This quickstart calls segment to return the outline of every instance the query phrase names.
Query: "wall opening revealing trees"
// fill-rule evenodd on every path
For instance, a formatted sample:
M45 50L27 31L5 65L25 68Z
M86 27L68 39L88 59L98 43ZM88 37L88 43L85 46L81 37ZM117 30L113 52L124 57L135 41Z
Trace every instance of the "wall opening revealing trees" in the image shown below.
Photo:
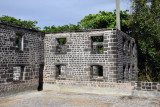
M56 79L60 79L63 80L61 79L65 80L65 77L66 73L65 75L66 66L61 64L62 65L56 65Z
M67 38L56 38L56 45L57 43L56 48L56 53L59 54L65 54L66 52L66 47L67 49L66 45L65 45L67 40L65 39Z
M103 36L93 36L92 38L91 36L91 41L92 45L91 43L92 47L92 53L96 53L99 54L103 53L103 47L104 49L103 44Z
M43 84L71 85L86 86L91 87L116 88L120 89L125 87L125 89L150 90L160 90L160 84L158 83L137 82L137 52L136 47L135 40L121 31L114 29L98 29L92 30L76 31L56 33L50 33L46 34L38 31L0 23L0 96L12 93L17 92L17 90L21 91L33 89L43 90Z
M16 34L16 51L23 51L24 46L23 42L24 44L24 39L22 35L18 34Z

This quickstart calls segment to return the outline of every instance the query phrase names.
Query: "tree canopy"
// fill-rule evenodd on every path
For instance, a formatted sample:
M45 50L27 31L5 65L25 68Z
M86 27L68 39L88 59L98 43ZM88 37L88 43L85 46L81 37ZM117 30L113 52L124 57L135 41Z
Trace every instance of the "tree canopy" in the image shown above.
M19 26L24 27L30 29L40 30L40 27L36 27L36 24L39 22L35 21L29 21L31 20L28 21L14 18L14 17L3 15L4 16L0 17L0 19L3 23L7 23L7 24Z
M43 31L46 32L53 32L68 31L77 30L81 30L85 29L86 30L91 29L108 28L116 28L116 11L113 12L99 11L99 13L95 14L90 14L86 16L77 23L77 25L72 24L68 25L61 26L55 27L54 25L52 26L45 26ZM121 16L121 20L122 30L123 31L127 33L129 30L129 28L127 24L130 15L126 12L128 12L128 10L124 11L122 11L120 12Z
M138 47L138 58L139 76L139 80L148 81L160 81L160 0L151 0L151 2L147 2L147 0L131 0L132 4L132 10L131 8L132 13L130 17L129 25L131 29L131 33L130 35L135 38L136 38Z
M87 16L86 16L79 22L77 23L84 29L92 29L107 28L116 28L116 12L114 9L114 12L99 11L99 13L95 14L90 14ZM127 12L129 11L127 10L125 11L120 11L120 13L121 21L120 19L122 31L126 32L127 33L129 29L127 23L129 19L129 15L130 16Z
M71 25L66 25L55 27L54 25L50 26L45 26L43 29L44 32L57 32L70 31L80 30L80 26L79 25L69 24Z

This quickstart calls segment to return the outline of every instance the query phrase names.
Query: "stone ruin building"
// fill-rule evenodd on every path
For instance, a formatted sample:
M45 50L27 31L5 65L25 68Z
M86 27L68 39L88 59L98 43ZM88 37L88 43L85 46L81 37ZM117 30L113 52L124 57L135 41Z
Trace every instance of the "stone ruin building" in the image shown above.
M101 29L97 30L81 31L74 32L54 33L47 34L45 35L44 44L44 59L45 64L44 73L44 83L48 83L60 80L64 80L87 81L96 81L115 82L122 81L120 82L129 81L133 81L137 79L137 57L135 40L124 33L116 29ZM62 44L63 39L66 42Z
M101 29L81 31L77 31L54 33L50 33L46 34L42 32L38 31L10 25L0 23L0 96L12 93L26 90L35 89L42 90L43 84L67 84L76 85L81 84L88 86L90 85L107 86L106 84L110 83L115 84L120 83L125 84L126 82L137 81L137 53L135 40L124 33L116 29ZM142 89L142 85L137 85L139 89ZM145 86L144 90L148 90ZM157 86L159 83L153 85ZM155 88L152 87L151 90ZM117 85L114 86L117 87Z

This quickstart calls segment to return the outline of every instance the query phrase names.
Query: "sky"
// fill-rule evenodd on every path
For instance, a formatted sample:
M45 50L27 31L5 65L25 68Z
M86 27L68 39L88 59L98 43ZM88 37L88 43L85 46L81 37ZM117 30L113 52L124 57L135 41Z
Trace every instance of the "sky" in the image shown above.
M0 0L0 18L2 15L6 15L14 17L18 19L35 21L34 20L38 21L38 22L37 26L42 28L45 26L53 26L51 25L59 26L71 24L77 24L77 22L78 22L87 15L90 14L95 14L99 12L100 11L106 11L113 12L113 11L116 7L116 0ZM123 10L130 9L130 4L129 0L120 0L120 9Z

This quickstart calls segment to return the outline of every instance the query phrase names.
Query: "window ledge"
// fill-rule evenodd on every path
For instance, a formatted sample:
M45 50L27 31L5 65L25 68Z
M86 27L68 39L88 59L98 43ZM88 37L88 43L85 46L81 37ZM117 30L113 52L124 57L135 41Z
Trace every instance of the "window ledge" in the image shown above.
M54 54L58 55L56 54L68 54L66 53L62 53L57 52Z
M57 77L57 80L66 80L66 78L64 77Z
M92 50L91 54L104 54L104 52L93 52Z
M17 50L14 52L19 53L23 53L25 52L21 50Z
M90 80L93 81L104 81L104 78L102 77L94 77Z
M25 81L19 80L13 80L13 84L25 83Z

